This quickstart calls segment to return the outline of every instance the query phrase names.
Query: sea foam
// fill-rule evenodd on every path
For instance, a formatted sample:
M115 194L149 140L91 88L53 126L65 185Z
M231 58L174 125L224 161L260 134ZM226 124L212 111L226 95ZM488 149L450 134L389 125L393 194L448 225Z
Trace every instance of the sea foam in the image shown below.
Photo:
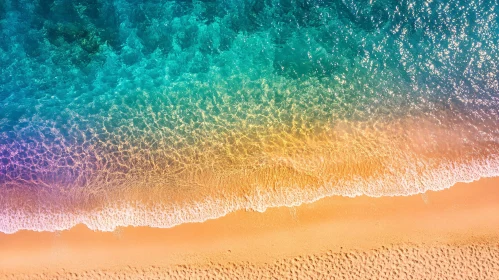
M447 188L456 183L497 175L499 143L499 34L498 5L493 1L354 1L294 0L146 1L138 5L135 0L56 1L6 0L0 2L0 231L11 233L21 229L58 231L82 223L96 230L111 230L120 225L167 227L219 217L242 208L263 211L269 207L301 205L326 196L381 196L408 195Z

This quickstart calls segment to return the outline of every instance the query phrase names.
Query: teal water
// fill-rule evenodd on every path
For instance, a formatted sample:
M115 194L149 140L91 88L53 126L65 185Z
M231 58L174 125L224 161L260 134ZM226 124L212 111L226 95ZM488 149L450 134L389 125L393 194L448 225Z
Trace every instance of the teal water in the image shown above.
M456 182L499 175L499 3L495 1L388 1L300 1L282 0L200 1L0 0L0 231L10 233L21 229L58 230L83 222L93 229L112 230L117 226L140 225L163 227L217 217L241 208L263 210L270 206L296 205L330 195L406 195L449 187Z

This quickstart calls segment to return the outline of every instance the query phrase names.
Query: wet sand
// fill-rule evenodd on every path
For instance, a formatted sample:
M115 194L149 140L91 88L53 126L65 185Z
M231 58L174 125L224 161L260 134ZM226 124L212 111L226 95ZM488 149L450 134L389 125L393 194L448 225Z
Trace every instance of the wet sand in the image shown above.
M473 183L460 183L446 190L405 197L358 197L354 198L338 197L326 198L314 203L292 208L285 207L270 209L264 213L239 211L219 219L197 224L185 224L169 229L141 228L123 228L113 232L94 232L81 225L67 231L53 233L24 231L9 235L0 234L0 279L182 279L186 278L255 279L285 279L289 278L326 279L499 279L499 178L487 178Z

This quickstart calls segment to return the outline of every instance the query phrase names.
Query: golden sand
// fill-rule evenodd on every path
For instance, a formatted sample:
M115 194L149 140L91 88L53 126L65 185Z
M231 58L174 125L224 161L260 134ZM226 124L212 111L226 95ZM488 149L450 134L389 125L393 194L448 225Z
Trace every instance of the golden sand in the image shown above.
M285 207L269 209L264 213L239 211L218 219L196 224L185 224L169 229L141 228L123 228L113 232L94 232L82 226L58 233L24 231L9 235L0 234L0 279L212 279L430 279L499 279L499 178L491 178L468 184L460 183L446 190L411 196L373 198L364 196L355 198L337 197L326 198L314 203L292 208Z

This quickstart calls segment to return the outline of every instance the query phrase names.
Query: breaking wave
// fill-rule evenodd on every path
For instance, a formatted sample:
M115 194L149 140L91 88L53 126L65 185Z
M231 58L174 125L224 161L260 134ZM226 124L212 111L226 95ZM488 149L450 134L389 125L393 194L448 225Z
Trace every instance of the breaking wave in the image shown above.
M7 0L0 3L0 232L11 233L24 229L40 231L63 230L82 223L95 230L110 231L121 225L164 227L216 218L240 209L263 211L268 207L295 206L329 196L400 196L445 189L455 184L499 175L499 5L493 1L360 1L332 0L158 1L121 0L115 1Z

